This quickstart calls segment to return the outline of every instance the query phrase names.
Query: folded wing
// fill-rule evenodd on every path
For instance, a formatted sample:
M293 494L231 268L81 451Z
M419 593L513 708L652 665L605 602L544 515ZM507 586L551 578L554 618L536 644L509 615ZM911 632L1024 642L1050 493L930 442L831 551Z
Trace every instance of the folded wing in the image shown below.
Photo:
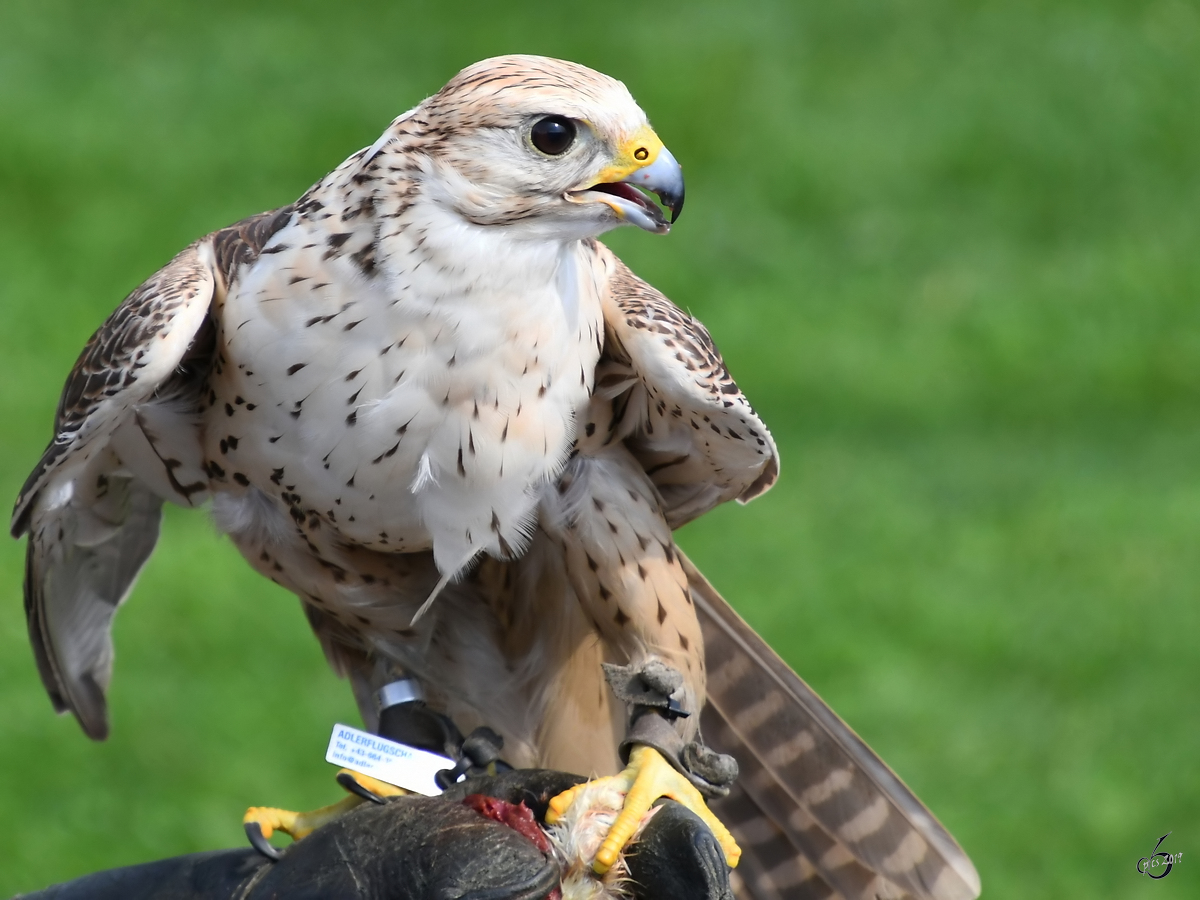
M647 472L663 499L667 521L672 528L678 528L719 504L734 499L745 503L767 490L779 475L778 453L770 433L733 380L705 327L639 278L602 245L597 245L608 270L608 289L604 296L605 346L596 381L597 396L614 398L613 437L623 440Z
M214 357L214 329L208 314L218 286L227 283L237 266L255 259L269 235L289 219L290 209L253 217L189 246L126 298L88 342L67 380L57 410L52 440L18 496L11 525L14 538L29 532L26 558L25 605L29 634L42 680L58 712L72 711L89 737L103 739L108 729L105 694L112 668L111 622L156 544L164 499L191 507L202 504L209 494L200 430L201 392Z

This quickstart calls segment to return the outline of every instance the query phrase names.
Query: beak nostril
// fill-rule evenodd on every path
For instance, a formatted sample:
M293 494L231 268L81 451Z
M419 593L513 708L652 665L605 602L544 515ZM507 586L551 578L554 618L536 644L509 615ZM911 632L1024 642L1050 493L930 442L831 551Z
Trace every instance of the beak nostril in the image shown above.
M647 159L649 155L648 149L644 147L638 147L633 154L634 158L639 161L643 161Z

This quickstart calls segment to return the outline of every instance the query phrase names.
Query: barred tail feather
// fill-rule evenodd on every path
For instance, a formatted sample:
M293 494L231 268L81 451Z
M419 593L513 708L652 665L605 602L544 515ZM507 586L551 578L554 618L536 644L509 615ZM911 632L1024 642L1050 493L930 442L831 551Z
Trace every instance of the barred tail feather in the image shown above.
M876 754L794 673L738 615L686 558L682 559L704 635L708 674L707 703L702 715L702 729L709 746L737 758L742 773L729 796L713 804L713 810L728 825L745 852L738 870L739 896L748 900L798 900L839 897L849 900L913 897L922 900L974 900L980 893L980 879L969 858L939 822Z

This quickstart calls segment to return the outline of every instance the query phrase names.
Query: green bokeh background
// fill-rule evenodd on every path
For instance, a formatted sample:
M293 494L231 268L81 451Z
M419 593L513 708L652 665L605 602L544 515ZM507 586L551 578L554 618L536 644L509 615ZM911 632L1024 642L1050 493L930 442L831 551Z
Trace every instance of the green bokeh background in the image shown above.
M752 506L722 508L680 532L679 541L734 605L926 801L978 863L987 897L1200 897L1200 303L1200 9L1195 2L881 0L837 3L447 4L5 0L0 8L0 497L13 497L45 443L61 382L83 342L125 293L197 235L293 198L465 64L501 52L534 52L576 59L625 80L688 173L688 210L668 239L627 230L610 241L633 268L708 323L737 379L775 433L784 459L779 486ZM20 595L22 546L0 541L0 897L101 868L241 842L240 813L249 804L320 806L339 794L321 754L332 722L358 720L347 688L329 673L293 599L252 573L202 514L169 510L160 547L118 623L111 740L92 746L70 718L53 717L28 652ZM1164 832L1183 861L1165 881L1148 882L1133 869Z

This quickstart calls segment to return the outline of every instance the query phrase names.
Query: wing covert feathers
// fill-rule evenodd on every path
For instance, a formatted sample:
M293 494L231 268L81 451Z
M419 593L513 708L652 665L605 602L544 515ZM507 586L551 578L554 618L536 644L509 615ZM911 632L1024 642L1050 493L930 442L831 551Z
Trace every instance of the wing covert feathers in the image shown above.
M779 455L769 432L731 376L706 327L639 278L602 245L597 245L608 271L608 288L603 297L606 336L604 354L597 372L596 395L611 395L619 412L612 425L644 467L663 498L667 522L674 530L714 507L733 498L746 503L771 487L779 475Z
M891 770L738 616L686 557L680 554L704 634L708 673L707 704L701 717L705 739L714 749L735 756L742 771L732 793L712 806L742 844L741 896L758 900L842 897L846 900L912 897L933 900L972 900L980 894L980 881L973 864L951 836Z
M171 262L132 292L90 339L68 377L55 416L54 437L22 489L13 512L12 533L15 538L26 532L36 499L64 467L70 471L86 463L133 414L133 408L146 401L171 377L206 320L215 284L211 245L200 241L181 252Z

